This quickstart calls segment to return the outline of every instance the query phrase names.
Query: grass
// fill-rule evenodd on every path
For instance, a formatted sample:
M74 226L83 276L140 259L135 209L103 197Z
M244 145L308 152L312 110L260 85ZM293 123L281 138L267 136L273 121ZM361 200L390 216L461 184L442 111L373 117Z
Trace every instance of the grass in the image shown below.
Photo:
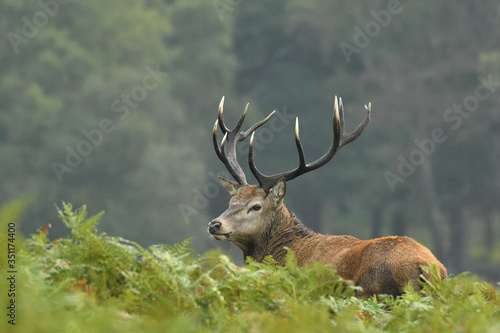
M1 255L0 286L2 304L8 305L11 299L15 299L16 309L15 325L10 324L5 305L0 326L0 331L5 332L285 332L323 331L360 332L500 332L500 297L494 286L465 274L442 281L435 277L428 280L422 292L414 292L409 286L404 296L395 298L383 295L376 298L361 299L354 297L355 286L335 275L332 267L320 263L304 268L297 267L293 253L289 253L286 267L276 266L270 257L265 263L249 262L247 266L241 268L234 265L228 257L216 250L200 255L191 250L189 241L174 245L157 245L146 248L127 240L98 233L96 227L102 214L88 218L85 207L75 210L65 203L59 213L61 220L72 231L69 237L50 241L42 228L38 233L24 240L16 238L16 262L15 297L10 297L6 251ZM8 226L19 210L19 205L5 208L0 212L0 244L9 244Z

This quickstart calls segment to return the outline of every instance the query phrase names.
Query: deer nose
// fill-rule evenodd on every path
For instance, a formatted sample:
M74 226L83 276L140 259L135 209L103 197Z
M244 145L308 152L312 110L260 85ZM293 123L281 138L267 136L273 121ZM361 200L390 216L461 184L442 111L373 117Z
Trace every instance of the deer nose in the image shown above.
M208 232L211 234L218 234L221 226L221 223L219 221L213 220L215 221L211 221L208 226Z

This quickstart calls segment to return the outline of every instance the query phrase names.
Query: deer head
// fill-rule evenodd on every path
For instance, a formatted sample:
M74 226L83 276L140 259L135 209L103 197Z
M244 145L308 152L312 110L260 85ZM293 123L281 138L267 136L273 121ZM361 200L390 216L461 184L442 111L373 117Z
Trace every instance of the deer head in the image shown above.
M299 135L299 122L297 117L295 127L295 141L299 157L299 166L292 170L268 176L260 172L254 163L254 145L255 131L272 117L274 111L265 118L252 126L246 131L239 131L242 125L248 109L248 103L237 125L231 131L226 127L223 120L223 112L224 96L220 102L218 117L213 129L213 142L216 154L236 181L232 181L219 177L220 182L228 191L232 197L229 203L229 208L217 218L209 223L208 231L215 239L231 241L244 250L250 246L255 246L272 227L272 222L278 214L282 214L283 199L286 189L286 182L308 172L319 168L329 162L340 148L359 137L367 125L370 119L371 104L365 106L366 116L352 133L344 133L344 110L342 100L335 96L333 116L333 142L325 154L311 163L306 163L304 153ZM245 139L251 134L248 157L249 168L260 185L251 185L247 183L244 173L237 160L236 151L236 143ZM219 125L224 136L219 147L217 132Z

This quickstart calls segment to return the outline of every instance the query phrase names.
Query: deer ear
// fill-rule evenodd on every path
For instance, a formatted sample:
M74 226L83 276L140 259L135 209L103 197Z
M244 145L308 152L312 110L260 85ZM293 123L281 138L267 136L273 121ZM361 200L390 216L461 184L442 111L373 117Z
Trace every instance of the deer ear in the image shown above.
M286 183L285 178L282 178L271 188L270 193L272 200L277 204L281 201L282 201L286 191Z
M224 186L231 196L236 196L240 187L240 184L236 182L229 180L226 179L220 176L218 176L218 178L221 184Z

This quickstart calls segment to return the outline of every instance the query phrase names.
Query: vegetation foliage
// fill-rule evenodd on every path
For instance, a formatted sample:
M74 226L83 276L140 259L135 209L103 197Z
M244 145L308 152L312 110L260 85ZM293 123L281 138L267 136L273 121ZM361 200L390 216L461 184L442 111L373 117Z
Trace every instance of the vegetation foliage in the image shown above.
M424 1L357 0L353 1L251 0L109 0L105 1L0 0L0 25L4 38L0 39L0 204L28 193L33 197L20 221L23 234L31 234L42 224L55 219L54 203L66 201L79 206L86 204L91 214L106 210L107 217L98 229L145 245L178 242L193 237L192 247L201 253L215 247L206 234L206 224L227 206L226 194L215 178L225 170L212 149L211 132L221 97L226 95L225 114L228 126L234 124L249 101L248 124L277 109L275 126L266 125L257 136L256 164L269 175L296 167L297 159L293 138L294 119L298 115L307 162L323 155L331 141L331 112L334 95L342 96L346 112L346 127L349 131L363 116L363 105L372 101L372 120L360 139L342 150L329 165L288 183L286 203L312 230L326 233L347 234L363 239L389 235L409 235L430 248L452 274L471 270L492 282L500 280L500 37L498 0ZM55 237L67 236L67 228L55 223L50 233ZM240 163L245 164L247 143L242 143ZM439 141L430 142L436 129L442 129ZM483 97L475 105L477 90ZM151 80L151 70L160 76Z
M364 299L354 297L355 286L335 275L333 268L319 263L303 268L297 267L293 253L289 253L286 267L276 266L270 257L265 263L250 262L244 267L236 267L227 256L216 250L200 255L193 251L188 240L175 245L155 245L145 248L133 242L98 232L96 228L102 213L88 218L85 206L75 211L71 205L63 203L59 215L64 225L70 229L70 236L49 241L46 227L24 240L17 238L19 269L16 302L18 307L15 326L8 324L4 317L0 325L1 331L36 332L215 332L287 332L324 331L375 332L379 331L400 332L446 332L455 331L478 332L497 332L500 328L500 295L492 285L465 274L442 281L437 277L427 281L422 292L418 293L408 287L403 297L382 296ZM18 211L12 206L2 209L1 232L6 229L7 221L15 218ZM2 277L0 284L0 290L6 290L8 281ZM2 275L6 265L2 257ZM1 233L2 244L7 235ZM2 292L1 299L5 301L6 294Z

